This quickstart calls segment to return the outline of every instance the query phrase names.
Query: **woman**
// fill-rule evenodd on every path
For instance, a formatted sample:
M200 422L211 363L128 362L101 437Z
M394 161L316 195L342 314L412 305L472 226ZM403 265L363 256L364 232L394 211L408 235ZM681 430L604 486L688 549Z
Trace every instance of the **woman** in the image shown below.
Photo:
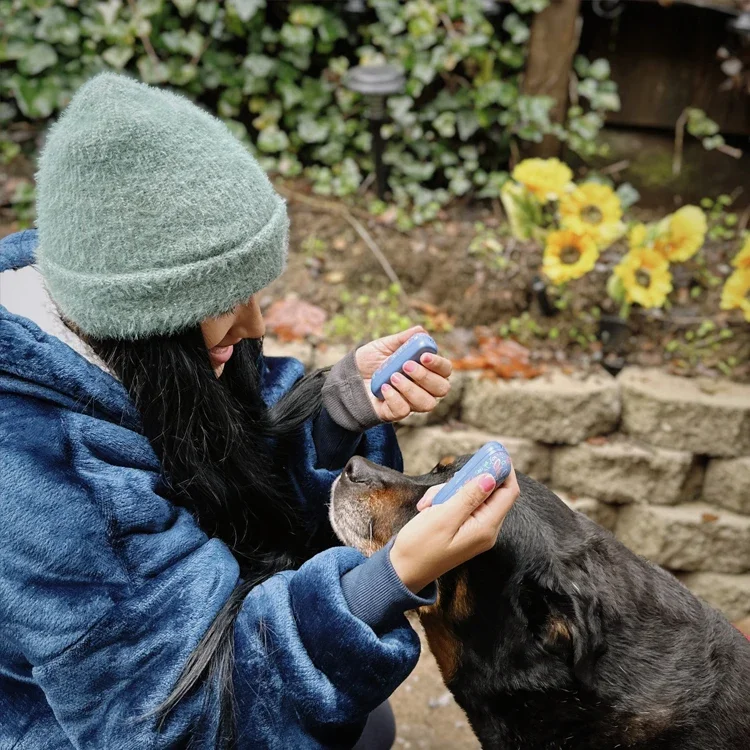
M366 383L376 367L415 330L366 344L330 370L304 377L300 362L262 357L263 321L253 296L282 271L287 241L286 209L257 163L217 120L180 97L108 73L84 85L49 134L38 172L38 228L6 238L0 245L4 308L0 307L0 621L4 638L0 640L0 746L17 748L213 747L230 744L250 748L382 747L372 715L415 665L420 645L403 614L434 600L434 579L492 544L518 491L514 476L499 490L486 475L443 505L420 513L385 549L367 560L355 550L335 546L326 518L327 495L338 471L354 453L400 469L400 454L389 422L432 407L448 390L449 362L429 356L386 389L383 403L369 396ZM50 295L47 311L30 310L20 288Z

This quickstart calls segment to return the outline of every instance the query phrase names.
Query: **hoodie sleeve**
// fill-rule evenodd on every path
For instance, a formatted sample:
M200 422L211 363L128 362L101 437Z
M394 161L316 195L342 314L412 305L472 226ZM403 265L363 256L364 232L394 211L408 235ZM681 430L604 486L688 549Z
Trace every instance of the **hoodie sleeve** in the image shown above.
M373 462L399 471L403 471L403 462L394 427L390 424L381 424L368 429L360 435L347 430L336 423L325 412L316 420L309 420L301 429L296 449L290 452L296 457L289 465L290 475L295 487L299 504L320 524L327 524L326 514L331 486L348 460L354 455L362 456ZM264 357L262 366L263 396L269 405L276 403L304 374L304 365L293 358L279 357Z
M169 695L191 654L238 582L238 565L223 543L206 538L188 514L159 495L158 465L145 437L121 426L51 406L25 396L0 396L0 492L4 518L0 528L0 621L11 648L23 656L67 737L75 747L171 748L184 745L190 737L197 747L213 747L218 715L217 703L205 687L185 697L160 727L152 711ZM351 611L342 588L342 576L364 562L358 551L341 547L317 555L295 572L282 572L249 592L234 627L234 675L240 748L319 748L356 737L366 715L387 698L412 669L419 655L419 640L402 615L377 632Z

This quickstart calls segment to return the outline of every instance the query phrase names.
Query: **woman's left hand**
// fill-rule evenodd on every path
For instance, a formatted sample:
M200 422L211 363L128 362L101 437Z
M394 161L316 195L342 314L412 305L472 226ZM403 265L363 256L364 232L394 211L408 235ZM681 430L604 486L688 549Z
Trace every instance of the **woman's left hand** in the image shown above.
M388 384L384 384L382 390L384 400L380 400L373 396L370 389L370 383L372 376L385 360L410 338L417 333L427 333L423 327L415 326L405 331L373 341L359 348L356 352L356 362L377 415L382 420L386 422L398 421L405 418L412 412L429 412L435 408L438 399L446 395L451 387L448 379L452 370L451 362L446 358L428 353L422 355L419 363L408 361L403 368L408 377L401 373L394 374Z

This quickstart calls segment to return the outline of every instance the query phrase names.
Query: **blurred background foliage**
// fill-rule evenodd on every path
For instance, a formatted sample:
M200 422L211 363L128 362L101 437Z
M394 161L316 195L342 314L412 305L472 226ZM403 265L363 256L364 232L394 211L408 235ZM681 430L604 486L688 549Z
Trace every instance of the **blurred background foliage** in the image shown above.
M531 15L542 10L549 0L517 0L495 6L496 13L486 16L482 0L371 0L364 13L349 14L344 3L311 4L260 0L105 0L0 0L0 15L5 20L0 45L0 127L17 120L43 121L56 115L85 80L102 69L123 71L149 83L175 87L219 115L262 161L266 170L289 177L305 175L319 194L343 196L356 192L372 171L371 136L362 98L343 86L343 75L352 64L387 61L401 66L406 74L405 92L389 99L390 122L383 126L391 186L402 229L431 220L452 197L467 195L496 198L507 177L506 166L526 143L540 142L545 134L554 134L573 152L586 158L598 154L597 137L607 112L619 108L619 97L606 60L575 59L578 96L561 125L550 120L551 97L524 95L521 88ZM0 158L12 157L15 144L2 142Z

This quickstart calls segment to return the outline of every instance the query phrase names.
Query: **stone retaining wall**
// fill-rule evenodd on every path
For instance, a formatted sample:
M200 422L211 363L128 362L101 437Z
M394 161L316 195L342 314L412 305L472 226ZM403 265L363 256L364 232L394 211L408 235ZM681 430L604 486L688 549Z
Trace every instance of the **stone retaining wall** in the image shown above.
M427 472L443 457L472 452L492 438L506 445L517 469L547 484L575 509L609 529L633 551L673 571L686 585L734 621L750 616L750 387L721 380L683 379L656 370L628 368L616 379L605 375L587 376L557 372L529 381L500 381L487 379L476 373L455 373L452 392L431 415L412 415L398 430L407 473ZM338 361L345 352L336 346L316 351L305 345L280 346L269 341L267 353L289 354L316 368Z

